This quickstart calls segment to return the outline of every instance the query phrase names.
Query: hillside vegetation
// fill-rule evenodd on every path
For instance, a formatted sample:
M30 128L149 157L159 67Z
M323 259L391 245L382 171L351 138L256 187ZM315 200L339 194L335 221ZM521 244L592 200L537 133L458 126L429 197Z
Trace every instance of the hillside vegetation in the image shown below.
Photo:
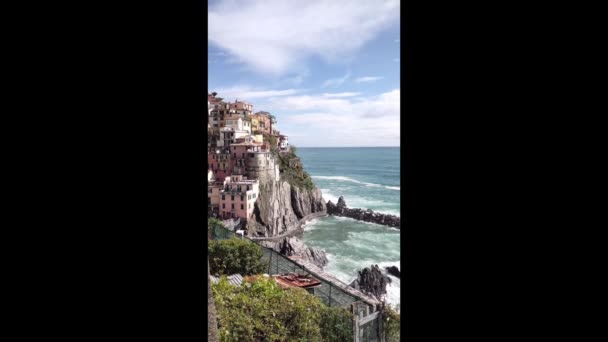
M290 151L283 153L278 153L279 166L282 179L284 179L290 184L300 189L312 190L315 186L309 174L304 169L300 159L296 156L296 150L295 146L291 146Z

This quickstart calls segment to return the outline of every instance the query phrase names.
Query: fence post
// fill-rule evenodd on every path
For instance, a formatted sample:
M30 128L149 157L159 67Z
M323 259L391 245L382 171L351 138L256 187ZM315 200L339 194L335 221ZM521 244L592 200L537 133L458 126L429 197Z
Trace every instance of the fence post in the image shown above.
M385 342L384 332L383 321L383 316L384 312L383 307L379 310L380 312L377 319L378 319L378 332L377 332L379 339L380 342Z
M273 251L274 250L270 249L269 267L268 273L270 277L271 274L271 269L272 259Z
M358 312L356 304L356 302L355 302L351 304L351 310L353 314L353 341L355 342L359 342L358 325Z

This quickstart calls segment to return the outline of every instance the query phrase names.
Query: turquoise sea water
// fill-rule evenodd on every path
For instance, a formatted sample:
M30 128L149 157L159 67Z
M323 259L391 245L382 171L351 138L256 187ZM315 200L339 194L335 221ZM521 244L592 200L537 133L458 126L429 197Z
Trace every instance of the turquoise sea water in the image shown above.
M370 209L399 216L400 206L400 147L388 147L386 148L297 148L297 154L302 160L305 170L311 175L316 186L321 189L324 199L336 203L339 196L343 196L348 207ZM394 265L400 268L400 231L393 228L340 217L322 217L306 224L303 237L307 245L320 248L326 251L329 261L326 270L344 282L349 283L357 276L357 271L372 264L377 264L381 267ZM391 276L392 282L387 289L387 300L393 304L399 303L400 280Z

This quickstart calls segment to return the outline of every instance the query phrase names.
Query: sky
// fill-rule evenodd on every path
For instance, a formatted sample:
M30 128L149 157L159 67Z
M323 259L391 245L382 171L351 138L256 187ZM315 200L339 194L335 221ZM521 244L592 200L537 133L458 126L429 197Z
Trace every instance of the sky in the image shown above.
M272 113L277 119L277 129L288 136L290 144L300 147L332 147L399 146L400 108L400 4L398 0L210 0L208 11L208 84L210 93L214 91L226 101L242 100L253 104L254 112L265 111Z

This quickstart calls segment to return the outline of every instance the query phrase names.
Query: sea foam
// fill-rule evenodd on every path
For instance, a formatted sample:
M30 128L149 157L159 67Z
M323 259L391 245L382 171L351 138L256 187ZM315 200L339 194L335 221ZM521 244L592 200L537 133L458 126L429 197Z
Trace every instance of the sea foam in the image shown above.
M360 181L349 177L341 176L319 176L313 175L315 176L311 176L312 178L329 180L333 180L351 182L368 186L369 187L382 187L387 189L400 191L400 187L392 186L388 186L380 184L365 182Z

